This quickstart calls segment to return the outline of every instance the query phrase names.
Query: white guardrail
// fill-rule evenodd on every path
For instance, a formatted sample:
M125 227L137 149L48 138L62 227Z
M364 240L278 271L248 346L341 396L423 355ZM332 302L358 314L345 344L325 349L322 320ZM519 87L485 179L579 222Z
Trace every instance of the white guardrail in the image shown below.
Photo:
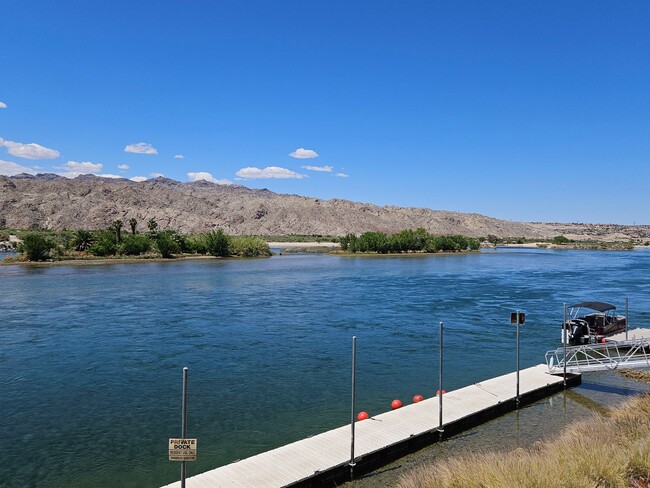
M546 363L551 374L561 374L564 370L564 365L566 360L566 371L570 373L577 373L621 369L650 368L650 338L611 342L600 344L587 344L578 346L566 347L566 358L564 346L546 353Z

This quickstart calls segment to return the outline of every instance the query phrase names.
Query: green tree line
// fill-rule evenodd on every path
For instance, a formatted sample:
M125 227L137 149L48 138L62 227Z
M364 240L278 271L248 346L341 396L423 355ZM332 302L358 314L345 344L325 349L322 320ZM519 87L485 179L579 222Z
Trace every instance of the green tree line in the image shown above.
M124 232L122 220L115 220L108 229L95 231L86 230L68 231L40 231L28 232L22 235L23 242L17 249L30 261L42 261L50 259L81 259L85 256L107 257L118 256L130 257L141 256L172 258L177 255L195 254L222 257L238 256L245 257L270 256L271 252L267 243L259 237L233 236L228 235L220 229L204 233L188 235L170 230L159 231L155 220L151 220L147 223L148 231L144 233L136 233L137 222L133 218L129 222L131 233Z
M408 229L389 235L379 232L366 232L358 236L354 234L348 234L340 239L340 243L342 250L354 253L378 253L382 254L391 253L422 252L428 253L443 252L477 251L481 245L479 239L458 235L440 236L429 234L425 229L419 228L415 230Z

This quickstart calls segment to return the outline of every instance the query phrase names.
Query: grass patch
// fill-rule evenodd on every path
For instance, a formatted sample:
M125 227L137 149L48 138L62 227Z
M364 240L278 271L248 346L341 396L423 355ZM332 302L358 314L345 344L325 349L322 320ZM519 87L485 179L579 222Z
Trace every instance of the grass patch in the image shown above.
M426 466L412 471L400 478L399 488L473 488L528 487L551 488L616 487L647 487L650 480L650 395L645 394L631 399L608 415L577 423L564 431L556 440L538 443L535 447L504 453L489 453L462 456L441 461L431 466Z
M638 369L622 369L617 371L617 373L626 378L642 382L650 385L650 371L646 370Z

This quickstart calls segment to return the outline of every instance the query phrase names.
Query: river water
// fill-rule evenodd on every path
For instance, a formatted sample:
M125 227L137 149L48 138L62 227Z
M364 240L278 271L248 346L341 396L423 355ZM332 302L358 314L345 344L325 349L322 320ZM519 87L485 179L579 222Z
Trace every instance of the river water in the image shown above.
M348 423L351 337L358 336L357 383L358 409L374 414L389 410L392 398L407 402L417 393L432 397L438 387L438 322L445 323L445 390L451 390L515 369L515 330L509 323L509 313L519 308L527 314L521 333L521 366L543 363L545 351L558 347L563 304L589 299L612 301L622 310L629 296L631 326L650 326L650 251L615 252L502 249L473 254L393 257L348 257L324 255L283 255L264 259L200 260L76 266L0 266L0 388L3 405L0 432L5 450L0 461L0 487L155 487L179 479L179 465L167 460L167 438L180 436L182 367L189 367L188 435L199 439L199 461L187 465L191 475Z

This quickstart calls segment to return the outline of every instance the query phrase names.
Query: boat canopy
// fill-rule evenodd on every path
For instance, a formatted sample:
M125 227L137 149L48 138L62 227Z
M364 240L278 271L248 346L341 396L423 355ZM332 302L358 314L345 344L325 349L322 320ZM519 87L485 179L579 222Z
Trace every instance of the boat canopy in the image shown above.
M586 308L598 311L603 313L610 310L615 310L616 308L614 305L602 302L590 301L588 302L583 302L573 305L572 305L567 308Z

